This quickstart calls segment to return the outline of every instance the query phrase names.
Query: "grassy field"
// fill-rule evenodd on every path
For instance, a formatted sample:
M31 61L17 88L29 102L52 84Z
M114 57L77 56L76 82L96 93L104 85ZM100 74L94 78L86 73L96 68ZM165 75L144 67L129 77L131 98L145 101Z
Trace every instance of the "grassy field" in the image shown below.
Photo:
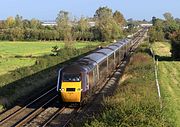
M2 41L4 42L0 42L0 75L1 75L21 67L30 66L34 64L35 64L36 58L30 58L27 56L39 56L46 55L51 53L52 47L57 45L59 48L63 48L64 47L64 43L62 42L8 42ZM82 48L88 45L97 45L100 43L94 42L75 42L75 47L78 48ZM24 58L19 58L19 57L23 57Z
M157 89L155 84L154 67L153 60L151 56L147 53L148 49L147 50L147 45L142 45L137 51L131 58L129 63L126 68L123 76L120 83L113 96L104 99L104 105L105 111L97 117L98 116L93 116L95 117L93 121L89 121L85 123L85 127L142 127L160 127L173 126L166 118L160 108L160 104L158 100Z
M0 75L6 74L7 73L11 73L11 71L16 69L22 67L30 66L34 64L36 60L35 58L0 58Z
M62 42L8 42L2 41L4 42L0 42L0 57L15 56L15 55L28 56L28 55L37 56L43 55L51 53L52 47L57 45L59 48L63 48L64 47L64 43ZM75 42L75 47L78 48L82 48L88 45L98 45L98 43L96 42Z
M173 61L171 57L169 56L171 55L170 50L170 44L166 42L157 42L152 45L153 49L155 52L155 54L159 56L158 68L159 70L159 81L163 98L164 100L165 111L171 121L175 123L177 127L179 127L180 125L180 61Z

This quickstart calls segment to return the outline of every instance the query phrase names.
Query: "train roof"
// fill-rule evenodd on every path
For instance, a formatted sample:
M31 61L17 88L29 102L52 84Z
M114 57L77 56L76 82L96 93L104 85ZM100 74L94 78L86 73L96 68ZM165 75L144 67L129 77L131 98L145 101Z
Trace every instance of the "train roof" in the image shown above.
M66 68L65 66L64 71L65 71L73 73L80 71L83 72L87 72L94 68L94 67L105 59L116 51L124 45L130 41L126 39L122 39L124 40L119 41L108 46L93 52L94 53L88 54L90 55L85 56L72 64L73 65L71 65Z
M108 46L98 50L78 60L77 63L82 66L87 67L89 69L95 68L93 67L98 64L104 60L105 59L112 54L117 50L127 43L129 41L126 39L119 41Z
M112 48L106 47L102 49L101 49L90 54L84 57L90 59L96 63L98 64L99 63L106 58L107 58L107 56L111 55L114 51Z
M124 39L121 41L125 44L129 42L129 39Z
M76 73L74 74L78 73L77 74L80 72L87 72L88 70L86 67L80 66L77 64L73 64L66 66L62 69L64 71L62 72L69 73Z
M95 52L84 57L85 59L89 59L93 61L95 61L93 62L97 64L107 57L107 56L105 53L101 52L97 51L99 52Z
M109 46L109 48L114 49L112 50L116 51L124 45L124 41L119 41L115 43L114 43Z

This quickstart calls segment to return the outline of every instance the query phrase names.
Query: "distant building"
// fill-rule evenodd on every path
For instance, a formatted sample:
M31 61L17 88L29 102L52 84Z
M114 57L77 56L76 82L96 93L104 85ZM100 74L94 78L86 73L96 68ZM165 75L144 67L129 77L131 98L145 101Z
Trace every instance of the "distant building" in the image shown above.
M148 23L150 24L147 23L145 24L140 24L141 27L151 27L153 24Z
M121 27L124 29L128 29L130 27L126 26Z
M5 22L5 20L0 20L0 24L1 23Z
M57 26L57 23L54 21L41 21L43 26ZM96 23L92 21L88 22L88 23L90 27L94 27ZM74 26L77 25L77 22L70 22L69 24L70 26Z
M42 21L42 25L45 26L56 26L58 24L54 21Z
M96 23L92 21L88 22L88 23L90 27L94 27Z

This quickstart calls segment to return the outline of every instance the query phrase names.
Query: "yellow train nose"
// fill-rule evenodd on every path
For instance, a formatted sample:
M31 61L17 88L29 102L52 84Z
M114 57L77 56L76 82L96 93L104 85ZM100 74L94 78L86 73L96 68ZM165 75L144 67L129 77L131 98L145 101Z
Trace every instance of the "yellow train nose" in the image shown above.
M62 101L65 102L80 102L81 100L81 90L82 92L81 87L81 82L62 82L61 89L60 89Z

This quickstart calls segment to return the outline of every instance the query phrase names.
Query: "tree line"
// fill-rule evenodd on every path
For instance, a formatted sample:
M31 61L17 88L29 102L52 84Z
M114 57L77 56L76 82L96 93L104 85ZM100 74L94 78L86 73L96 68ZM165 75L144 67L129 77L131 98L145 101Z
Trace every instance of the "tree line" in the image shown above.
M152 17L152 21L153 27L150 28L149 33L149 41L153 43L154 42L169 40L170 40L171 45L171 49L172 57L175 59L180 59L180 19L178 18L174 18L171 13L168 12L163 14L165 20L154 17Z
M85 40L91 41L95 40L102 41L108 41L123 37L123 27L126 23L126 21L122 13L118 11L113 12L111 8L105 7L99 7L96 11L94 15L94 17L90 18L81 17L79 20L75 19L71 19L70 16L69 12L65 11L60 11L57 16L56 21L57 25L53 26L43 26L41 21L34 19L28 20L23 18L22 16L16 15L16 17L9 17L5 20L4 21L0 21L0 40L21 41L25 40L34 41L38 40L43 41L57 40L57 41L61 40L66 41L73 41L80 40L87 41ZM88 22L93 22L96 24L92 26L91 26Z

